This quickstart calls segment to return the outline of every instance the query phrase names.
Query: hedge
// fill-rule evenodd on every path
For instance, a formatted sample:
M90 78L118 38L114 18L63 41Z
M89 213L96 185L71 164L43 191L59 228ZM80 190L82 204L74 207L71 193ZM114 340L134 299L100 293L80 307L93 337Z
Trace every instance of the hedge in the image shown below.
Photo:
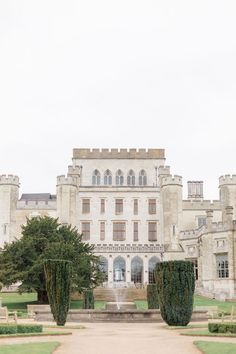
M41 333L43 329L42 325L21 324L15 325L17 324L0 324L0 335L7 334L26 333Z
M157 264L155 271L155 279L157 284L159 304L162 318L169 326L186 326L189 322L191 318L193 307L193 298L195 283L193 263L188 261L169 261L167 262L162 262Z
M236 333L236 323L210 323L209 322L208 327L209 332L214 333Z
M157 288L157 284L148 284L147 287L147 297L148 309L158 309L159 307L158 295Z

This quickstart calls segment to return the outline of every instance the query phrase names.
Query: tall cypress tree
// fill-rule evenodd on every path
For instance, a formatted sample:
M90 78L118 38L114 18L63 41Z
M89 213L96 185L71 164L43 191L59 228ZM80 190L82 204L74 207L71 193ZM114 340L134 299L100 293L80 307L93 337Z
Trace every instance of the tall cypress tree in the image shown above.
M195 284L194 270L193 263L188 261L170 261L166 262L162 262L157 264L155 272L155 277L157 285L160 309L163 320L169 325L184 326L188 324L191 318L193 307L193 299Z
M50 306L54 319L58 325L62 326L65 324L70 303L71 272L72 272L71 262L66 260L53 260L49 259L44 262L44 268L46 283L46 288L48 296Z

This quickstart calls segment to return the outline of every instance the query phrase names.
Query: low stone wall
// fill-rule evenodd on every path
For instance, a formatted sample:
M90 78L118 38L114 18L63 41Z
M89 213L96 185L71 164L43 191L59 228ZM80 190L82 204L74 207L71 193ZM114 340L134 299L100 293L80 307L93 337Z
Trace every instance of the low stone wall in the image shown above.
M119 289L119 291L124 293L121 297L126 301L142 300L146 300L146 289L144 288L139 289L137 288L123 288ZM113 289L107 288L97 287L99 288L94 289L93 293L94 293L95 300L110 301L116 301L114 291ZM80 293L74 292L71 296L72 301L73 300L78 300L82 299L82 295Z
M134 310L126 311L96 310L70 310L67 317L67 322L163 322L160 312L160 310ZM53 317L50 311L45 311L41 310L35 312L35 320L40 321L53 321ZM192 316L191 321L202 321L207 320L206 311L194 311Z

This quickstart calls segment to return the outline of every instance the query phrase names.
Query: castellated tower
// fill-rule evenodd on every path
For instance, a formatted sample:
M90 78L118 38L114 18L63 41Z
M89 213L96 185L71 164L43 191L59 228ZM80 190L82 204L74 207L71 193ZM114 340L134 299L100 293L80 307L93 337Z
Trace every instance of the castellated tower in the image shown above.
M226 208L226 207L230 206L233 207L233 211L234 211L233 215L233 219L236 219L236 175L227 175L219 177L219 181L220 200L220 202L221 200L223 213L222 217L225 218Z
M60 223L70 224L73 226L77 226L76 219L77 202L78 182L78 176L74 175L68 175L68 178L63 175L57 177L57 214Z
M19 180L18 176L10 175L1 175L0 178L0 247L2 247L5 242L9 242L13 241L16 236L15 232L16 228L16 213L17 203L19 195Z
M179 251L179 233L182 228L182 177L177 175L172 176L169 172L169 167L160 167L159 170L159 175L161 198L162 203L163 225L163 241L167 250L170 251Z

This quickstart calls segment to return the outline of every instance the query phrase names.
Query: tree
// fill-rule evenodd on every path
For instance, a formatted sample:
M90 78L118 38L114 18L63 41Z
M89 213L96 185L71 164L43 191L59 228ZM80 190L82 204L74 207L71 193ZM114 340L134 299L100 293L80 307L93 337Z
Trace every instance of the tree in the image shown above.
M50 306L54 319L59 326L63 326L66 322L67 314L69 309L70 301L70 294L72 263L66 260L46 260L44 263L44 268L46 283L46 288L48 296Z
M160 309L163 320L169 325L176 326L186 326L189 322L191 318L193 307L193 299L195 283L193 263L188 261L170 261L166 262L162 262L157 264L155 273L155 277L157 285Z
M59 259L70 260L72 263L72 290L81 292L85 289L91 289L102 283L103 277L100 268L99 258L93 254L94 247L86 243L82 242L82 235L79 234L76 228L72 228L71 225L63 225L59 224L57 219L45 216L46 217L35 217L27 220L26 226L22 226L22 239L16 240L9 244L5 244L4 248L0 255L0 280L4 285L8 286L19 281L22 283L19 288L19 292L36 291L38 295L38 301L42 303L47 302L47 294L45 284L45 277L43 267L45 259Z

